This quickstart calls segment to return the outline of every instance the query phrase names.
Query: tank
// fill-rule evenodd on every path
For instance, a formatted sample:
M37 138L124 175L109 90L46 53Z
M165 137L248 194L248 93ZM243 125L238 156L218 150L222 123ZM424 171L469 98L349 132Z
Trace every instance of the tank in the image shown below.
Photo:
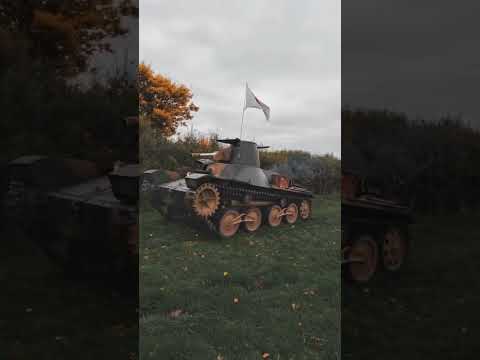
M95 169L95 163L73 159L58 159L40 156L27 156L15 160L9 166L10 180L7 198L6 214L10 221L26 231L30 238L34 240L51 260L73 273L82 274L123 272L135 265L138 252L137 237L138 210L132 194L125 195L124 185L116 192L109 177L115 178L116 185L124 174L121 170L117 170L108 175L101 176ZM84 169L80 176L73 176L58 180L72 169L78 170L79 165L94 171L89 174ZM128 181L132 180L132 174L128 174ZM120 198L116 197L115 192L122 194Z
M27 155L14 160L8 164L9 181L5 209L10 221L15 222L34 240L55 263L76 274L102 274L122 273L136 281L138 264L138 183L141 177L139 164L111 163L112 171L106 173L105 165L86 160L52 157L37 155ZM131 118L125 129L130 137Z
M396 192L389 191L380 179L373 178L361 173L358 169L350 170L343 168L341 189L342 193L341 205L342 227L342 271L345 277L354 282L364 283L370 281L376 273L381 271L389 274L398 273L404 266L408 256L410 245L409 224L413 223L412 206Z
M225 238L233 237L241 226L248 232L255 232L264 222L273 228L281 225L282 221L292 225L299 220L308 220L312 214L312 192L295 184L286 177L271 171L263 170L260 166L259 150L268 147L258 146L253 142L237 139L216 140L225 145L218 152L192 155L197 159L198 169L190 173L184 178L156 186L151 197L152 206L170 219L190 219L197 223L203 223L212 231Z

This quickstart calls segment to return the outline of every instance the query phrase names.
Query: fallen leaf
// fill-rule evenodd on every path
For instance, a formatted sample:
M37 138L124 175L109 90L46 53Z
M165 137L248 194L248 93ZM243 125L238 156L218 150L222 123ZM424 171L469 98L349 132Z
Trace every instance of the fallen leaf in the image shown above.
M180 309L176 309L171 311L166 315L169 317L173 319L175 319L181 316L186 314L186 312L184 310Z
M305 289L304 291L304 295L311 295L311 296L315 295L315 291L311 289Z
M293 310L295 311L300 309L300 304L292 303L291 306L292 310Z
M263 279L262 279L259 278L255 280L255 288L259 289L263 289L264 287L264 283Z

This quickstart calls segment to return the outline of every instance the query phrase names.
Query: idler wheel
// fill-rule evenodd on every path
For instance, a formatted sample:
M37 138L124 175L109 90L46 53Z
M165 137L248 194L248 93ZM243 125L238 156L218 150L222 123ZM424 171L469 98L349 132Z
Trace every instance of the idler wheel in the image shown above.
M348 266L349 275L351 279L356 282L368 282L376 272L378 263L378 248L377 244L370 235L363 235L356 239L352 245L350 252L349 259L350 262Z
M220 218L218 227L218 231L221 236L225 238L230 238L236 234L242 221L242 215L238 211L234 210L226 210Z
M298 206L294 203L292 203L288 205L288 206L285 213L285 220L288 224L292 224L296 223L299 213Z
M260 226L262 222L262 214L259 208L253 207L255 208L251 208L245 213L244 222L244 226L246 231L249 232L255 232Z
M385 270L392 272L398 271L402 266L405 260L407 254L408 246L407 239L403 232L399 228L393 227L388 229L385 233L383 238L382 251L383 266Z
M273 205L270 209L268 213L268 224L272 227L276 227L280 225L282 220L282 208L278 205Z
M211 216L215 213L218 208L220 204L220 194L217 188L214 184L208 183L204 183L198 187L194 194L193 199L192 205L193 209L198 216L206 218Z
M311 217L311 205L310 201L307 200L303 200L300 205L299 211L299 215L302 220L306 220Z

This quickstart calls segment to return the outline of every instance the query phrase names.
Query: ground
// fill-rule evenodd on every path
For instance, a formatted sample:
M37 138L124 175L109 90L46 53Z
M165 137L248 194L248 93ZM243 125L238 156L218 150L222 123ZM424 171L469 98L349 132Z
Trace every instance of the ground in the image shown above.
M338 197L319 198L314 201L314 219L291 226L285 224L275 229L264 226L254 234L240 233L230 240L221 240L208 233L181 223L166 222L157 211L146 209L141 213L140 322L140 358L145 359L245 360L254 359L339 359L340 333L340 203Z
M107 280L73 279L51 264L47 257L18 229L16 231L4 229L0 233L0 280L2 287L0 298L0 359L24 360L31 359L45 360L82 359L118 359L135 360L138 347L137 297L128 295L114 289Z
M480 228L478 224L480 214L472 215L459 214L454 216L418 217L416 223L412 228L413 240L411 257L403 272L394 278L379 275L369 286L354 286L345 283L342 287L342 360L382 359L478 359L478 342L477 329L480 319L477 309L480 302L480 285L478 278L480 263L477 259L480 254Z

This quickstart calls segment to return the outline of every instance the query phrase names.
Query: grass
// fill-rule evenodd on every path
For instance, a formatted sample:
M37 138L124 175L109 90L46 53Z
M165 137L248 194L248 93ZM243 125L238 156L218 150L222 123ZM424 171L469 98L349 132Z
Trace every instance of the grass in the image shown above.
M338 197L314 200L314 219L304 223L272 229L264 226L254 234L240 233L230 240L220 240L208 233L183 224L166 222L157 212L146 209L141 213L140 286L140 358L145 359L196 359L239 359L243 360L267 358L272 360L295 359L339 359L340 317L340 269L338 252L340 244L340 206Z
M480 284L477 277L480 272L480 263L477 259L480 254L480 229L478 225L480 214L419 218L412 228L414 242L410 259L403 273L395 278L380 276L369 286L352 286L346 284L342 286L342 359L391 359L471 359L478 358L478 341L477 330L480 319L477 309L480 302Z
M138 345L137 298L124 296L112 290L108 283L74 280L68 278L51 264L41 251L20 231L8 231L4 229L0 234L0 280L2 287L0 298L0 359L26 360L31 359L45 360L62 359L136 359Z

